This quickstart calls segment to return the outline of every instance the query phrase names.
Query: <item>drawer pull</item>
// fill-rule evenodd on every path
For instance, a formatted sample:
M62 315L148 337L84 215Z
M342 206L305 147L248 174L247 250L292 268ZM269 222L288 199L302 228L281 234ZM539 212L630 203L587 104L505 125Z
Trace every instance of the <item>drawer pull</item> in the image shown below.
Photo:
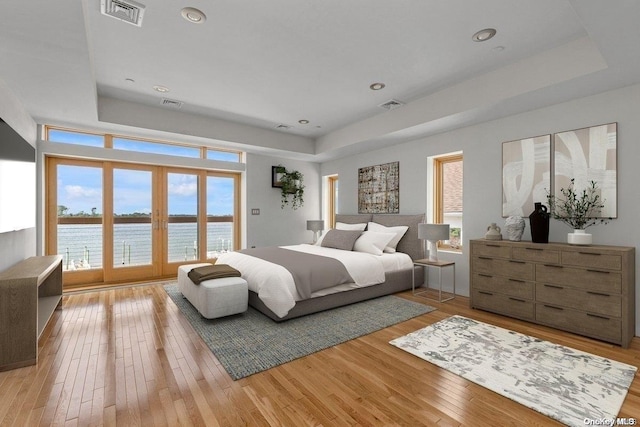
M587 269L588 272L597 273L606 274L610 274L610 272L609 271L595 270L591 269Z
M593 314L587 313L587 316L590 317L606 320L610 320L610 318L603 316L601 316Z
M494 277L493 276L486 274L479 273L478 275L482 277L490 278Z
M544 307L560 311L563 311L564 309L559 307L548 305L545 304Z
M587 291L588 294L607 297L611 296L609 294L596 292L591 291Z
M563 266L559 265L548 264L544 264L545 267L556 268L563 268Z
M525 281L524 280L512 279L507 279L511 282L521 283L525 283Z
M509 297L509 300L525 303L527 301L525 300L512 297Z
M521 264L525 264L525 262L523 261L510 260L509 262L512 263Z
M478 293L485 295L493 296L493 293L488 292L484 291L478 291Z
M564 289L563 287L559 286L552 285L546 284L545 283L544 287L558 289Z
M577 252L582 255L587 255L600 256L603 254L598 253L584 252Z
M500 245L492 244L487 244L484 246L491 247L500 247Z
M541 248L530 248L529 247L525 248L526 250L537 251L543 251L543 249Z
M480 256L477 258L481 259L486 260L491 260L494 258Z

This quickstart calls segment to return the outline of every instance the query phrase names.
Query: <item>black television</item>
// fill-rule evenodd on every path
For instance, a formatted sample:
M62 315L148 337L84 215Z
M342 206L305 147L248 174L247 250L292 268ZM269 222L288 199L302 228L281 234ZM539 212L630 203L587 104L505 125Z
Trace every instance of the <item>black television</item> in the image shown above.
M8 232L35 227L36 223L36 149L0 117L0 233Z

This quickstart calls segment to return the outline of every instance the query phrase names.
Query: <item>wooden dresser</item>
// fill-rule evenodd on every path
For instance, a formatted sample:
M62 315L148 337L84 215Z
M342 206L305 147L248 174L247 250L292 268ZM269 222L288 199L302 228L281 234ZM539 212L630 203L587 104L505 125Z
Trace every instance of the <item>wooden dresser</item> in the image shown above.
M635 248L611 246L576 246L559 243L540 244L529 242L495 241L480 239L470 241L470 283L471 307L501 314L576 333L627 347L635 332Z

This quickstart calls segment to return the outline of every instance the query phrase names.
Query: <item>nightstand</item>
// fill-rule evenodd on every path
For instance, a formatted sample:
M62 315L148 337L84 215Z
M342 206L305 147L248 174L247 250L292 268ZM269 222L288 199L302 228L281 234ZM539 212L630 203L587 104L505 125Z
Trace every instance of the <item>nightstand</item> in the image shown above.
M455 298L455 262L439 260L437 261L432 261L428 259L422 259L413 261L414 266L426 267L425 281L425 286L428 288L429 267L433 267L438 269L438 298L436 299L425 296L425 298L432 299L441 302L445 302ZM442 268L452 267L453 273L453 291L451 297L443 299L442 296ZM415 270L412 270L412 289L413 295L422 295L428 293L432 289L427 289L416 293L415 282Z

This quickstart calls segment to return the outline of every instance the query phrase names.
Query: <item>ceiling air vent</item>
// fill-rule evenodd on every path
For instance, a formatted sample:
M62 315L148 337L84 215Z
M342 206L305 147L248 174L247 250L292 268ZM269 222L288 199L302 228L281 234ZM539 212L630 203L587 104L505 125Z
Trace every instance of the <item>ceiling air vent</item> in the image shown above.
M275 126L276 129L281 130L287 130L291 129L291 126L283 124L279 124Z
M166 107L178 109L182 107L184 103L180 101L163 98L160 104Z
M392 110L402 106L406 104L400 101L392 99L384 103L379 105L379 107L389 110Z
M144 14L145 6L132 0L101 0L101 13L103 14L140 27L142 23L142 19Z

